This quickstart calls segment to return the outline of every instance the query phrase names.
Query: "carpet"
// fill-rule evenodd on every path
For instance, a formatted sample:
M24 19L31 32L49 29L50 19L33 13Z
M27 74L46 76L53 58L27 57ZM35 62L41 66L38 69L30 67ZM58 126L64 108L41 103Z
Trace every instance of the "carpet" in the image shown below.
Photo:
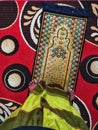
M50 70L51 63L58 66L62 63L62 67L59 70L68 72L68 75L72 74L72 76L68 76L67 78L70 84L75 88L76 95L73 104L81 114L90 130L98 130L98 90L97 86L98 82L98 26L97 18L98 14L97 12L98 8L98 3L95 1L82 1L78 0L78 1L52 2L26 1L0 1L0 62L0 90L1 88L0 97L0 119L2 123L17 107L23 104L28 95L28 86L29 82L32 78L33 74L36 78L35 72L36 68L34 66L35 57L37 48L39 48L38 52L39 54L39 50L45 48L42 46L40 47L41 42L47 42L48 37L42 35L42 31L48 33L50 33L48 29L52 29L51 36L50 44L55 43L57 44L59 40L57 33L61 29L56 25L57 21L55 21L55 26L51 27L51 23L53 20L48 20L52 17L45 18L46 14L52 16L54 20L55 15L59 18L58 23L59 24L63 23L64 19L63 16L66 15L65 19L67 22L66 17L69 21L64 27L65 31L67 25L67 31L69 31L68 26L70 27L77 26L76 21L82 20L81 23L83 23L83 18L85 25L86 29L83 29L84 32L81 32L81 26L76 30L79 31L84 35L81 35L82 41L80 47L79 56L77 60L76 71L75 76L73 69L69 69L72 71L67 71L64 68L70 67L72 64L68 65L69 63L67 59L65 67L63 63L65 58L72 60L71 63L73 63L73 55L70 59L67 52L69 49L70 38L69 34L66 38L67 51L57 46L47 49L51 55L46 55L49 53L45 53L46 57L43 59L47 58L46 66L42 66L43 68L43 72L39 71L39 75L41 72L42 79L47 79L51 81L56 82L59 77L57 77L58 73L64 78L66 76L56 71L56 67L54 70ZM61 83L64 89L66 90L65 84L68 85L68 83L63 81L62 79ZM77 53L79 46L76 47L76 41L73 51L75 48ZM56 78L50 78L55 71ZM52 56L55 60L55 62L50 60ZM70 25L70 20L73 21L73 25ZM39 60L41 65L46 63L41 63L40 58ZM74 35L75 31L72 31L73 36ZM46 28L46 22L47 24L48 31ZM54 29L56 33L53 33L53 29ZM87 19L87 25L85 20L85 19ZM57 59L61 60L59 63ZM37 74L38 80L40 79ZM39 65L38 63L38 68L40 68ZM44 24L45 26L40 26ZM58 6L60 7L58 10ZM62 8L62 12L60 11ZM50 76L46 74L50 74ZM74 79L72 82L73 77ZM43 56L43 54L40 55ZM72 65L75 66L75 64Z

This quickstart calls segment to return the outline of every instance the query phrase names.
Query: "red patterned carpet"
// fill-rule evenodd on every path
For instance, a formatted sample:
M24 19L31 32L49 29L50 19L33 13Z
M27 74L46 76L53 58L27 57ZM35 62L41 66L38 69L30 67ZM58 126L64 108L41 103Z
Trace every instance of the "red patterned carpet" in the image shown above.
M52 67L51 62L55 66L57 62L60 70L60 74L63 69L64 73L68 72L67 79L65 83L68 87L72 86L75 88L76 94L75 99L73 103L84 119L87 124L90 130L98 130L98 18L97 20L98 12L98 2L92 1L82 2L78 0L73 2L71 1L62 3L50 2L49 3L41 2L27 1L29 2L21 1L0 1L0 117L1 123L17 108L24 102L28 95L28 85L32 77L32 73L34 77L40 79L44 79L48 82L53 80L57 83L57 79L60 80L57 76L55 79L50 78L54 72L50 68ZM56 58L54 63L51 59L50 55L47 56L47 61L51 60L51 61L46 63L46 69L44 63L40 62L43 57L43 53L38 58L39 60L38 67L36 62L35 70L34 68L34 63L37 46L42 44L42 46L39 46L39 50L44 50L44 44L46 45L49 41L47 36L51 37L50 44L54 43L55 45L49 53L53 57L61 57L63 60L66 56L68 61L64 61L68 65L62 66L64 60L57 61ZM71 32L66 38L66 46L62 46L65 42L63 41L61 46L58 47L59 43L60 43L59 38L62 38L57 35L61 27L65 27L64 20L66 21L66 27L70 27ZM71 57L73 61L69 65L70 58L69 53L74 54ZM87 29L83 29L83 22L81 19L87 20L84 25ZM44 76L39 76L41 72L40 68L44 70ZM50 36L49 28L56 33ZM44 16L45 12L48 12L48 14L52 14L53 16ZM75 45L71 50L70 43L75 44ZM74 42L68 42L71 40L71 36L73 36ZM75 67L69 71L66 67ZM53 27L51 27L54 20L56 21ZM67 76L61 74L62 79ZM63 79L61 82L63 88L64 86ZM79 43L82 38L81 46L79 46ZM53 14L57 14L55 19ZM36 70L39 71L36 76ZM44 65L43 68L39 65ZM68 49L64 50L64 47ZM60 17L65 17L65 19ZM53 36L55 38L53 41ZM59 71L56 73L59 74ZM46 60L44 57L44 61ZM64 67L66 68L64 71ZM58 21L56 19L57 17ZM65 31L62 32L65 33ZM74 53L77 52L77 54Z

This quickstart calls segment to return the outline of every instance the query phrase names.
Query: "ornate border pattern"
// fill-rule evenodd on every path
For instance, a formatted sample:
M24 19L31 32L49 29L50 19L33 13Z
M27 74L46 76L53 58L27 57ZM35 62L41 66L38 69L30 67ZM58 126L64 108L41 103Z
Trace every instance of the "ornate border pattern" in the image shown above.
M67 87L75 87L75 85L78 69L79 62L83 44L85 31L86 25L86 18L82 18L78 17L64 15L47 12L44 12L43 17L41 32L40 36L39 45L37 53L37 57L35 62L35 66L33 76L33 78L35 78L38 80L44 80L48 83L55 83L60 84L66 91Z

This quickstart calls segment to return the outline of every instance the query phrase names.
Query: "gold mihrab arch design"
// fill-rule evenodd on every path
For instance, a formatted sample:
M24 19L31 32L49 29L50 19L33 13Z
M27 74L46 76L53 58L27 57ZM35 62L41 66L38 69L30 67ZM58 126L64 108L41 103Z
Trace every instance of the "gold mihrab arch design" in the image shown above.
M65 86L65 85L68 80L66 82L66 80L68 73L70 74L69 69L68 71L68 66L72 67L71 66L71 63L70 65L72 55L74 50L73 49L71 46L71 39L67 37L70 37L68 32L66 28L67 27L56 28L56 33L51 34L50 36L50 40L47 46L46 47L44 56L45 56L43 60L44 61L42 65L42 69L41 73L44 75L41 75L41 79L43 79L48 83L55 83L59 84L63 86Z

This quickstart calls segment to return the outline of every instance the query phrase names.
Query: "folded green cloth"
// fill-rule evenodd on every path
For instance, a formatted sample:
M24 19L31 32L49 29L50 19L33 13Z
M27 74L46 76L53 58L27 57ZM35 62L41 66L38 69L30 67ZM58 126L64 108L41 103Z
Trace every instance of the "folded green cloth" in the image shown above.
M84 121L77 111L71 104L69 100L69 98L67 94L64 90L61 89L56 87L56 85L53 87L46 85L48 86L45 86L40 83L39 83L32 93L31 92L24 104L11 114L7 120L5 120L5 122L0 125L0 130L10 130L17 127L22 126L39 126L53 129L58 130L88 130L88 129Z

